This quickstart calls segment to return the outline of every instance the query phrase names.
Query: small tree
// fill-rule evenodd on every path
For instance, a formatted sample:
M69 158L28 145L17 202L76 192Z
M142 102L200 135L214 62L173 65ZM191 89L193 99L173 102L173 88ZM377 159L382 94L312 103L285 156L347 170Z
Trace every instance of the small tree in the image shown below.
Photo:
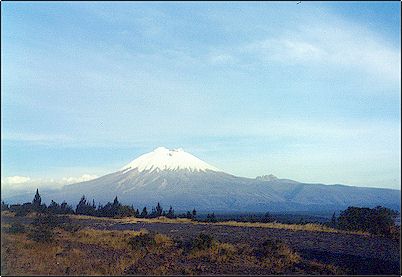
M63 214L73 214L74 212L73 208L72 207L72 206L67 204L64 200L60 206L60 213Z
M156 208L156 217L158 217L162 215L163 211L163 210L159 202L158 201Z
M171 205L169 209L169 210L166 216L168 218L175 218L174 211Z
M85 195L83 195L80 200L76 207L76 214L84 214L85 212L86 200Z
M217 222L216 218L214 213L210 214L208 214L207 217L207 221L210 222Z
M113 204L114 207L116 207L120 205L120 202L118 200L117 195L114 199Z
M118 216L119 210L121 207L121 205L119 201L118 200L117 196L116 196L113 202L112 206L111 215L114 216Z
M93 216L97 214L96 209L97 208L88 203L85 197L85 195L83 195L80 200L76 207L76 214L90 215Z
M195 207L192 212L193 219L194 218L196 218L197 213L195 209Z
M51 200L51 202L49 206L47 208L47 212L53 214L59 214L60 212L60 205L53 200Z
M268 212L266 212L263 219L263 222L266 223L274 222L275 220L272 215Z
M156 209L154 208L152 208L151 213L148 214L149 219L150 218L154 218L157 217Z
M331 219L331 224L330 222L331 226L331 227L336 228L337 225L336 216L335 212L334 212Z
M39 212L41 208L41 197L39 193L38 189L37 187L36 193L32 202L32 209L35 211Z
M128 217L135 216L135 212L134 208L127 205L120 205L118 208L118 210L116 216L121 217Z
M4 201L1 201L1 211L5 211L9 210L9 206L7 203L6 205Z
M140 215L141 218L145 218L148 214L147 209L148 208L144 207Z

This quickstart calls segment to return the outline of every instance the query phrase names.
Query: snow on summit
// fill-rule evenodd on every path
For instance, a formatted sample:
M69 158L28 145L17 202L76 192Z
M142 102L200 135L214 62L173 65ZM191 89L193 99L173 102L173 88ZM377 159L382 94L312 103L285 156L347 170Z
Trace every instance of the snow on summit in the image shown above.
M136 169L141 172L141 171L154 170L180 170L184 169L192 171L204 171L208 170L217 171L221 171L215 167L210 165L194 156L186 152L182 148L170 150L164 147L158 147L154 151L142 155L125 166L120 170L127 170Z

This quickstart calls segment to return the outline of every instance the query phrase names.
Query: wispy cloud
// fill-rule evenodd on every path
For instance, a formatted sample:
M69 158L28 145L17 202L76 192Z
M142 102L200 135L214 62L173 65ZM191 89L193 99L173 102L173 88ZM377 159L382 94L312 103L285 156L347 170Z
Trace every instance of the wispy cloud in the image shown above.
M290 64L296 64L314 62L318 62L323 60L327 53L317 45L315 45L309 42L301 40L296 40L292 38L284 37L282 38L270 38L254 42L244 46L243 51L247 53L253 53L261 57L264 62L274 62Z
M25 176L12 176L6 177L1 180L1 189L4 194L21 193L31 191L36 188L49 189L58 189L65 185L81 182L88 181L94 179L98 177L97 175L89 174L84 174L80 176L76 176L64 177L59 179L51 178L36 178Z
M9 177L6 177L4 183L12 185L19 184L23 184L28 182L32 179L30 177L20 176L13 176Z
M211 53L208 58L208 60L211 64L218 65L225 65L230 64L236 62L235 58L231 55L226 53Z
M37 144L56 144L68 142L72 142L73 141L71 137L67 135L61 134L57 134L35 133L28 133L20 132L22 133L12 132L3 132L1 139L3 141L16 141L32 143Z
M71 184L76 183L87 181L94 179L98 177L97 175L85 174L84 175L77 177L65 177L61 179L61 183L67 184Z
M313 67L320 66L327 67L327 70L349 70L356 73L363 73L381 80L400 83L401 65L401 56L400 49L394 47L382 39L381 36L353 23L338 20L327 22L317 21L313 23L301 23L296 30L289 31L252 41L233 49L231 55L242 57L243 60L249 60L250 55L255 57L255 64L261 63L270 64L270 63L308 67Z

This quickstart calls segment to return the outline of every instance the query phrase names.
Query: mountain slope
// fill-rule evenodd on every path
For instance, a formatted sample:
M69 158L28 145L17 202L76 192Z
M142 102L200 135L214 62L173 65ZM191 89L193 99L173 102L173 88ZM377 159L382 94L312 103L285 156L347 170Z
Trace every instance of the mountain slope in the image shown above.
M241 212L286 211L333 210L344 209L350 205L361 206L373 206L380 205L399 209L400 197L400 191L396 190L358 187L339 185L306 184L286 179L279 179L272 175L262 176L255 179L234 176L226 173L180 149L172 150L161 147L149 153L143 155L126 165L118 171L90 181L64 186L60 191L44 193L41 197L47 202L54 200L59 202L65 200L70 203L77 203L82 195L86 195L87 199L102 203L110 201L117 195L120 201L127 204L132 204L138 208L153 206L159 201L165 208L171 205L177 210L188 210L194 208L200 211L214 211Z
M264 205L267 203L283 203L284 199L277 194L273 189L251 179L238 177L221 172L217 172L208 170L204 172L192 172L189 170L138 171L136 168L132 170L116 172L97 179L86 182L65 186L60 193L51 195L51 197L60 199L67 196L75 200L80 198L84 194L90 199L94 199L101 202L110 201L112 195L117 195L122 202L132 203L140 206L153 205L157 202L161 202L165 205L171 205L178 209L186 209L195 208L199 210L206 210L210 209L219 210L229 210L233 211L244 208L246 206L251 208L257 205Z

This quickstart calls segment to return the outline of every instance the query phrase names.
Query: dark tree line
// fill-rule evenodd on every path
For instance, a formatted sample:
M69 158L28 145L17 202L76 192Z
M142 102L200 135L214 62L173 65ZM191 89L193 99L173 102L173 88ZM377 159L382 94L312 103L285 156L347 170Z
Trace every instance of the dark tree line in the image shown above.
M345 210L341 212L337 219L334 214L331 220L331 224L335 227L340 229L349 230L366 231L372 234L377 235L386 236L390 236L393 228L395 227L395 219L398 215L398 212L381 206L376 207L371 209L369 208L349 207Z
M44 204L42 204L38 189L37 188L34 198L32 202L29 202L21 204L14 204L10 205L6 204L2 200L1 206L1 210L8 210L14 212L16 216L24 216L28 214L30 212L42 212L42 213L47 211L47 206Z
M7 210L15 213L16 216L24 216L31 212L41 213L55 215L75 214L102 217L126 217L149 218L156 218L162 216L169 218L187 218L193 220L197 220L197 214L196 210L176 215L174 210L171 205L169 210L165 211L159 203L148 212L147 207L144 207L141 212L132 206L121 204L116 196L113 202L109 202L104 205L100 204L96 205L94 200L88 201L84 195L81 198L75 209L64 201L60 204L52 200L49 206L43 205L38 189L37 189L32 202L10 205L1 202L1 211ZM365 231L375 235L388 236L394 236L396 228L395 223L395 219L399 212L380 206L371 209L369 208L350 207L340 213L338 218L334 213L328 225L334 228L346 230L350 230ZM271 222L275 221L274 217L267 213L261 218L255 218L251 217L243 220L237 218L237 221L258 222ZM214 222L218 221L214 213L207 215L207 219L200 221Z
M109 202L104 205L100 204L96 205L94 199L92 202L88 201L84 194L81 198L75 209L64 201L60 204L52 200L48 207L44 204L43 204L38 190L38 188L32 201L22 204L9 205L4 203L4 201L1 202L1 210L3 211L7 210L13 212L18 216L24 216L31 212L45 213L50 214L74 214L104 217L127 217L150 218L156 218L162 216L169 218L183 217L192 219L196 219L196 212L195 208L192 212L188 211L187 214L183 214L176 216L174 210L171 205L168 211L164 210L158 201L156 207L152 207L150 214L145 206L141 213L131 205L132 206L121 204L116 196L113 202Z

